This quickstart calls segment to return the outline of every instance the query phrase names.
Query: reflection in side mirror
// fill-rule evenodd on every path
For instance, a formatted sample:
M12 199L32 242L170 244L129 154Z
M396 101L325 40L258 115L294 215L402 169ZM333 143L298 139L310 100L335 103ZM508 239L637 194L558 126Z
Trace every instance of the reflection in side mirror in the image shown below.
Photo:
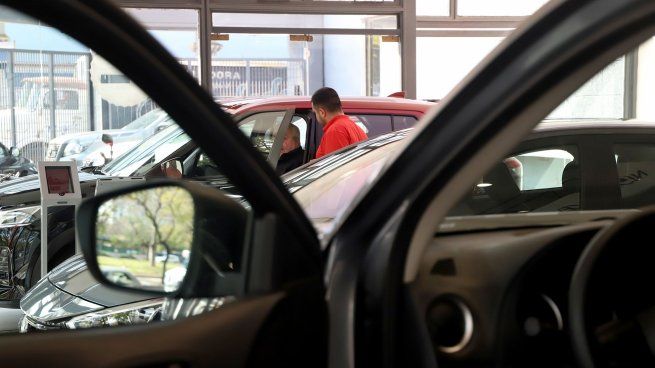
M164 162L160 165L161 171L165 177L173 179L181 179L183 176L183 162L179 159L171 159Z
M98 209L96 225L96 257L101 272L107 281L116 285L136 289L163 292L174 292L179 288L185 276L190 257L193 240L195 209L193 197L185 189L173 186L163 186L132 192L114 197L101 204Z
M11 147L10 150L10 155L14 157L19 157L20 155L20 150L16 147Z

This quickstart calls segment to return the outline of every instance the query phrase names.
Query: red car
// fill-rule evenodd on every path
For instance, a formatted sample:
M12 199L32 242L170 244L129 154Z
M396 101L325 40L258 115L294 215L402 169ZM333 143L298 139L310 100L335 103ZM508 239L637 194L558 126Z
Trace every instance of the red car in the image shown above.
M165 176L180 176L180 172L186 178L218 185L224 180L220 170L176 124L172 124L103 167L91 173L79 173L82 194L87 198L95 193L96 180L111 181L113 177L142 176L149 178ZM276 168L286 130L290 124L297 125L301 133L301 145L305 152L304 163L313 158L323 133L313 114L309 97L283 97L269 99L221 102L225 109L234 115L235 121L250 140L268 159L272 166ZM0 241L9 244L9 259L15 259L13 266L0 262L0 305L15 306L16 301L40 279L38 256L40 247L38 223L28 221L0 233ZM412 127L433 104L397 98L372 98L342 98L343 109L371 138L392 131ZM74 231L73 210L63 207L56 207L51 210L51 223L56 232L49 233L49 268L54 267L74 254ZM38 176L31 176L0 184L0 191L3 195L0 204L5 210L17 208L34 210L32 219L37 219L40 201ZM30 244L17 253L15 244Z
M255 146L268 155L270 162L276 163L279 156L279 150L287 128L290 123L297 126L301 133L301 145L305 152L305 163L314 157L322 135L322 130L313 115L310 97L304 96L297 97L281 97L252 100L243 100L221 103L222 107L234 115L236 120L244 133L248 135ZM356 124L362 128L369 138L375 137L389 132L413 127L416 123L434 103L417 101L391 97L343 97L342 102L343 110Z

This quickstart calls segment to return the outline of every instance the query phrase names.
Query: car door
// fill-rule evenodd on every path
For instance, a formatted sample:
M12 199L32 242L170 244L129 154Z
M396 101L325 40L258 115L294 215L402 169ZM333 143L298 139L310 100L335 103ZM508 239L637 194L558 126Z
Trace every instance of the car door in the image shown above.
M132 19L109 2L100 0L92 4L82 1L47 1L41 2L1 1L3 22L14 19L41 27L45 24L76 39L112 64L171 116L222 170L242 194L248 213L247 226L237 231L243 231L245 256L239 271L231 273L222 289L231 289L236 300L224 307L196 318L152 325L7 337L0 339L0 349L8 354L2 358L1 366L216 366L322 366L326 363L327 334L320 248L314 229L276 176L270 164L257 152L228 116L197 83L157 42ZM279 149L277 140L272 149Z
M331 262L339 267L328 269L330 304L330 342L336 344L349 338L359 346L331 352L332 364L346 366L354 363L363 366L437 366L424 312L416 307L410 286L419 277L417 273L421 258L446 214L480 177L504 157L543 119L568 96L602 68L650 37L655 31L655 3L647 1L621 1L590 0L586 1L554 1L548 4L500 46L455 88L422 123L404 148L376 179L373 185L358 198L339 223L339 229L331 239ZM581 352L579 362L592 367Z

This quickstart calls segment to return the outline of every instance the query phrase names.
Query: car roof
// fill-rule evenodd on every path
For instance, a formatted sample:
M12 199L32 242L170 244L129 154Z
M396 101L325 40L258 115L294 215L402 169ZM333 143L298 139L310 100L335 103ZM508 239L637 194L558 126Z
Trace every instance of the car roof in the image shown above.
M605 119L573 119L571 120L546 120L539 124L534 130L536 133L576 131L619 131L629 129L655 129L655 122L632 119L631 120Z
M355 109L368 110L392 110L411 111L425 113L437 103L390 97L342 97L341 101L344 110L351 110ZM219 100L219 104L233 114L240 114L252 110L256 110L272 108L282 108L286 109L290 108L311 109L311 96L285 96L283 97L276 97L257 99Z

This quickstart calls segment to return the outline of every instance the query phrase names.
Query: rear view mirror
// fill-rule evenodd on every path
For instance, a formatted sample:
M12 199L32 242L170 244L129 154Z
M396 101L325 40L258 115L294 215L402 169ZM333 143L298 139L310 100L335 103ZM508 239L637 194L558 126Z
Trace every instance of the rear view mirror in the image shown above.
M96 256L100 270L109 281L120 286L148 289L156 291L176 291L185 275L191 251L194 226L194 202L192 196L181 187L160 187L132 192L112 198L101 204L98 210L96 224Z
M89 198L80 205L76 215L77 229L81 245L89 270L99 282L115 288L130 289L157 295L173 295L183 297L196 297L217 296L236 285L234 281L240 271L248 214L246 207L218 190L195 183L166 180L142 184Z
M20 155L20 150L16 147L11 147L10 150L10 155L13 157L19 157Z

